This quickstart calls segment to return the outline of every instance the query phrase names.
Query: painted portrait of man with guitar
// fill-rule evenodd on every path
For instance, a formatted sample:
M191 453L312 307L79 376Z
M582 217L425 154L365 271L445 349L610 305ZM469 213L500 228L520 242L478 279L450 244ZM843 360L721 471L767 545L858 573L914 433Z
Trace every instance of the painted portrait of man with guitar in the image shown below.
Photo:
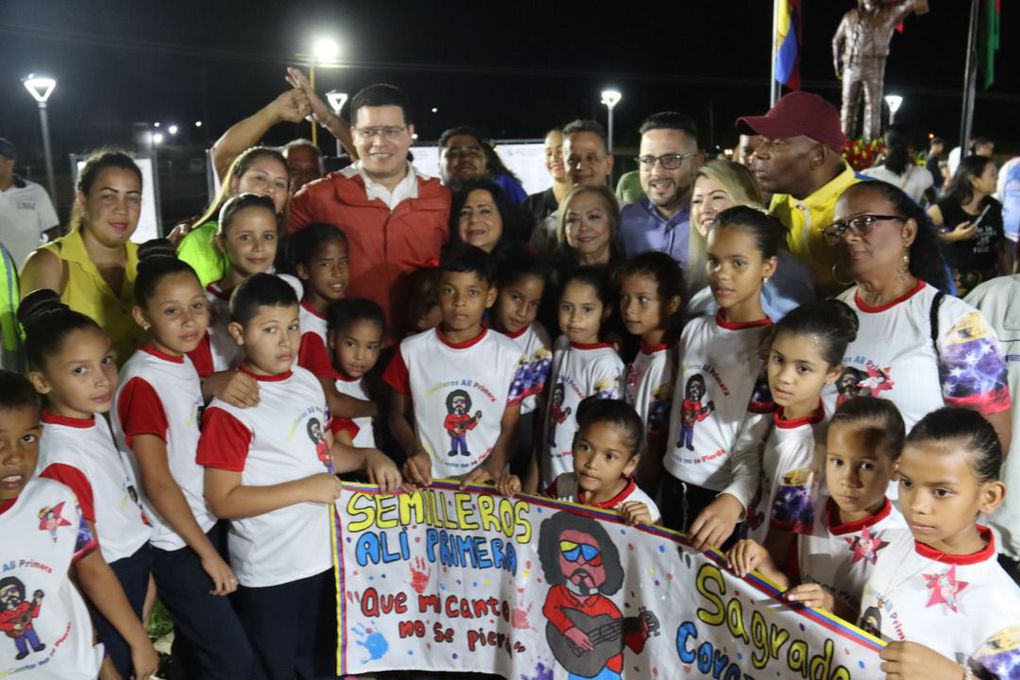
M444 421L444 426L451 439L451 448L447 455L452 456L461 455L470 457L466 439L467 431L475 428L482 415L480 410L473 415L469 413L472 406L471 396L464 389L458 389L449 393L446 399L446 406L448 414Z
M540 531L539 555L545 577L550 586L542 611L547 619L546 638L557 662L566 669L570 680L621 680L624 646L636 653L641 653L649 636L658 635L659 621L651 611L642 609L637 617L625 617L610 597L622 588L624 575L617 548L603 527L592 519L561 510L543 522Z

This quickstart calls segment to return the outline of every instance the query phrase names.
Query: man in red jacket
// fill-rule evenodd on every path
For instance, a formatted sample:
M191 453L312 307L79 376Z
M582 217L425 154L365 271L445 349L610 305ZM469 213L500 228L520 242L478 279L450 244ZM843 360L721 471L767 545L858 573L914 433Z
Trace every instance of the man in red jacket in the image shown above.
M393 85L375 84L362 89L351 101L351 123L353 137L359 160L347 168L307 185L296 194L291 203L288 231L291 235L314 222L329 223L343 230L349 241L350 273L347 296L368 298L378 303L386 313L389 326L395 337L400 337L405 329L407 301L410 293L407 280L410 273L437 260L442 246L449 240L450 193L437 179L419 175L407 159L414 132L406 96Z

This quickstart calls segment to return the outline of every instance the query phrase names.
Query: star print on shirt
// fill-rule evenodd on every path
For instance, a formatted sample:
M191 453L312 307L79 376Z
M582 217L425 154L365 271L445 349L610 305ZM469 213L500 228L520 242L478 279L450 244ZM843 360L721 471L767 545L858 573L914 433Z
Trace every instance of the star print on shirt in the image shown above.
M889 544L887 541L882 541L880 537L871 535L868 528L866 526L858 537L845 537L844 540L849 544L849 548L853 554L851 559L851 563L855 563L862 560L869 561L874 565L877 560L877 555L880 550Z
M925 608L938 604L944 604L955 613L957 613L959 603L958 594L968 586L969 582L958 581L956 577L956 565L939 574L922 574L926 582L926 587L933 590Z

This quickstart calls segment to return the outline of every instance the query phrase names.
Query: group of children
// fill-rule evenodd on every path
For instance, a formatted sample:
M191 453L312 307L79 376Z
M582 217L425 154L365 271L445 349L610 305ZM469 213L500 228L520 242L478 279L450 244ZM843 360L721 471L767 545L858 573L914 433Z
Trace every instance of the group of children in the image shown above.
M117 372L109 340L93 320L68 310L51 291L34 291L20 307L31 365L29 377L0 374L0 531L15 552L0 578L0 627L15 644L0 649L0 673L47 666L52 678L95 677L99 670L86 605L67 579L69 568L86 597L107 655L103 677L149 677L157 660L143 628L153 588L175 621L175 655L194 678L311 677L327 672L335 653L335 612L329 535L340 474L358 472L386 493L414 490L442 477L493 484L500 493L532 492L620 512L628 523L657 522L688 534L694 548L723 547L738 575L756 569L778 584L791 602L828 608L894 642L883 653L888 673L1009 677L1016 669L1020 593L997 564L993 537L976 520L996 509L1006 491L997 478L1003 454L991 425L970 411L943 408L920 421L908 435L891 402L857 396L827 414L822 395L840 376L843 355L858 326L853 310L834 299L801 306L774 325L761 308L761 286L775 270L781 232L771 217L749 207L721 212L708 233L707 277L718 314L682 322L681 273L676 261L661 253L639 255L610 272L590 266L556 273L532 254L516 254L496 262L477 247L459 246L445 253L432 280L438 309L419 315L437 324L401 340L383 366L388 334L381 309L367 300L344 299L349 264L346 237L333 225L310 225L286 244L295 277L272 273L279 243L271 201L243 193L223 205L216 242L230 263L226 276L206 288L166 242L152 241L140 248L134 317L149 339ZM538 320L543 307L560 325L556 342ZM898 475L898 509L886 495Z

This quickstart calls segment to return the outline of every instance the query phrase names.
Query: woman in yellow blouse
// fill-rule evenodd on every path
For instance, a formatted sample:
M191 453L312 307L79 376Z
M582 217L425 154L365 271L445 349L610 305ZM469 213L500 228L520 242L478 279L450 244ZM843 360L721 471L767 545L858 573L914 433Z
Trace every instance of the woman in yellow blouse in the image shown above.
M129 240L138 225L141 203L142 177L139 168L129 156L119 151L104 149L92 154L80 172L69 234L35 250L26 261L21 273L21 291L23 296L37 289L46 288L56 291L68 307L94 318L112 339L118 365L127 360L143 339L143 332L132 319L131 312L134 302L134 284L137 268L137 245Z

